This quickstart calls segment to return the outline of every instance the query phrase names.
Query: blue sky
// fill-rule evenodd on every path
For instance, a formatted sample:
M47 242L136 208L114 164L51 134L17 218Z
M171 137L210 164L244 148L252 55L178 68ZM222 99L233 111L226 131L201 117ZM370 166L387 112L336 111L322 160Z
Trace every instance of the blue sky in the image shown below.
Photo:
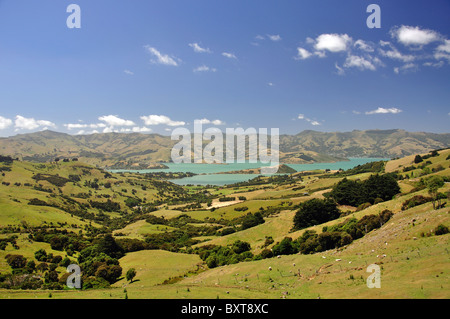
M149 132L167 134L177 126L192 128L194 120L202 120L206 127L280 128L280 133L295 134L304 130L341 131L401 128L409 131L450 132L450 2L445 0L421 1L334 0L308 1L226 0L129 1L77 0L0 0L0 137L48 129L73 134L87 134L95 132ZM71 2L81 7L81 28L68 29L66 8ZM381 10L381 28L368 28L366 7L372 3L378 4Z

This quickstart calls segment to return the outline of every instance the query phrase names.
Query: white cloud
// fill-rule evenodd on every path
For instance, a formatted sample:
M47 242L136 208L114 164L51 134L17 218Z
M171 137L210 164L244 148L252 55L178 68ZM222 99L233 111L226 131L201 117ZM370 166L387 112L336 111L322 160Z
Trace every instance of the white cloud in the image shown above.
M407 63L400 67L394 67L394 72L397 74L399 74L402 70L403 72L408 71L416 71L418 69L418 65L414 63Z
M422 29L419 27L406 26L402 25L401 27L394 27L390 32L392 37L397 39L397 41L405 45L410 46L421 46L426 45L432 42L440 40L440 34L432 30L426 29Z
M198 67L193 70L195 72L215 72L218 70L215 68L211 68L205 65L203 65Z
M134 72L131 71L127 69L126 68L123 72L128 75L134 75Z
M426 62L422 64L425 66L426 66L438 68L442 67L445 64L444 61L440 61L435 63L431 62Z
M12 120L7 118L5 118L1 116L0 117L0 130L6 129L7 128L12 125Z
M297 49L297 53L298 53L295 59L299 59L303 60L308 58L312 56L312 53L311 53L307 50L303 48L299 47Z
M374 50L373 46L369 44L363 40L359 39L360 40L355 41L354 46L359 49L366 52L374 52Z
M156 60L152 59L151 62L157 64L167 65L172 66L178 66L178 62L176 60L180 61L179 59L168 56L170 55L160 53L157 49L148 45L144 46L144 47L150 54L156 58Z
M197 43L189 43L189 45L192 49L193 47L194 52L201 53L212 53L210 49L208 48L203 48Z
M117 126L132 126L136 124L133 121L129 120L122 119L115 115L108 115L106 116L102 116L98 118L99 120L104 122L108 125L112 127Z
M272 41L276 42L281 40L282 39L280 35L269 35L268 33L267 37Z
M223 52L222 55L222 56L226 57L230 59L237 59L236 55L232 53L227 52Z
M144 126L145 127L133 127L132 130L134 132L141 133L150 132L153 130L150 128L148 128Z
M410 62L416 59L413 55L405 55L399 52L393 45L388 42L384 41L380 41L380 43L383 47L385 46L389 46L390 50L386 50L379 48L379 52L382 56L387 57L393 59L399 60L403 62Z
M335 67L337 70L337 74L340 75L345 75L345 72L343 68L341 67L336 63L335 62Z
M204 118L200 120L195 120L200 122L199 123L203 125L208 124L218 125L222 125L226 124L222 121L218 119L212 121L208 119Z
M348 45L352 42L352 38L346 34L321 34L316 38L315 49L321 51L326 50L332 52L336 52L347 51Z
M312 125L314 126L318 126L322 124L318 122L318 121L310 119L304 116L306 115L303 114L299 114L297 118L301 120L304 120L308 122Z
M403 111L397 108L386 108L378 107L376 110L365 112L366 115L379 114L386 114L390 113L393 114L397 114Z
M169 118L169 117L162 115L149 115L147 116L141 116L140 118L144 121L145 125L159 125L161 124L171 126L182 126L186 124L184 121L174 121Z
M347 68L354 67L355 67L361 70L366 70L366 69L370 70L375 71L376 69L375 65L370 61L364 58L359 56L349 55L346 59L346 60L343 66Z
M64 124L65 127L70 130L74 129L87 128L102 128L106 127L106 124L102 123L92 124L71 123L67 124Z
M51 127L55 128L56 124L46 120L36 120L33 118L26 118L22 116L18 115L17 114L15 121L15 125L16 131L20 129L32 130L35 129L39 128L48 129L46 128Z
M445 39L444 44L439 45L436 50L434 56L434 58L438 60L443 59L447 59L450 63L450 40L446 40Z

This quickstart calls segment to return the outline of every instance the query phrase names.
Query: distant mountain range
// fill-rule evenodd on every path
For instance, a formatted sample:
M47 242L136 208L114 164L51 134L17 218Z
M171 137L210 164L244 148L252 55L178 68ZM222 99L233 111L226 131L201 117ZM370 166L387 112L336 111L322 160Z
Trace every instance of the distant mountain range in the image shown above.
M130 168L146 168L150 165L160 162L170 162L171 147L178 141L172 141L170 137L157 134L125 133L102 133L87 135L72 135L47 130L35 133L23 134L5 138L0 138L0 155L8 155L29 161L40 162L50 161L56 158L76 158L87 163L101 167ZM392 130L372 130L345 132L322 132L307 130L294 135L280 135L280 163L298 163L331 162L340 160L350 157L378 157L389 158L400 157L450 147L450 133L439 134L422 132L409 132L398 129Z

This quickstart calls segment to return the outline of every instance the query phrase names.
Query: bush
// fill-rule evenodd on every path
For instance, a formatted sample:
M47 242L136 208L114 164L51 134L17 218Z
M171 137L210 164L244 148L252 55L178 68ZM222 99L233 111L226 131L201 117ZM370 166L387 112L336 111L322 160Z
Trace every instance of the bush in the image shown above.
M263 217L262 217L261 213L257 212L254 214L249 213L243 218L241 229L243 230L256 226L265 222Z
M416 164L422 162L423 160L421 156L420 155L416 155L414 159L414 163Z
M411 198L407 200L402 203L402 210L406 210L413 207L429 202L433 200L432 197L428 197L420 195L416 195Z
M277 256L278 255L288 255L296 253L299 250L295 246L291 237L285 237L281 242L275 245L272 249L273 255Z
M443 235L449 233L449 228L446 226L442 224L440 224L435 228L434 233L436 235Z

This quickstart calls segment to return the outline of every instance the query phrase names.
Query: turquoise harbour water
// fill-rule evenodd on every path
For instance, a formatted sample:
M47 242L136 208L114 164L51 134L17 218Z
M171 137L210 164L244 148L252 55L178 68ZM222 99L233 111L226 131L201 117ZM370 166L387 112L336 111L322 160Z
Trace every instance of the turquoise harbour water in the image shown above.
M190 184L197 185L226 185L246 181L258 176L257 174L216 174L221 172L234 171L260 167L265 166L270 166L270 164L252 163L211 164L205 164L183 163L179 164L171 163L163 163L170 168L164 169L130 170L111 170L111 172L134 172L141 173L164 172L190 172L201 175L172 180L171 182L181 185L186 185ZM370 162L390 159L386 158L349 158L349 161L345 161L330 163L298 164L285 164L297 171L326 170L324 169L336 170L341 169L346 170Z

